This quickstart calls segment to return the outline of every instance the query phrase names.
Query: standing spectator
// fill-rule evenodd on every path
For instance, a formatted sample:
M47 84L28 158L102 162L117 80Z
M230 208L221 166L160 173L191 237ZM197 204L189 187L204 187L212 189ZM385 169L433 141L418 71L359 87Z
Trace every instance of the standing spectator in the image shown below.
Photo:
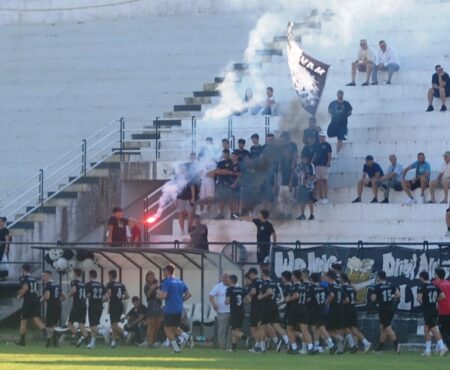
M308 121L308 128L304 129L303 134L303 144L307 145L308 139L308 138L312 136L313 137L315 142L318 142L319 137L318 136L321 131L321 127L317 126L317 122L315 117L310 117Z
M262 149L260 164L260 171L264 174L263 179L261 186L260 193L260 204L261 202L264 209L271 209L275 200L276 186L275 180L279 161L278 154L277 150L278 148L275 143L275 135L269 132L266 136L266 142Z
M8 228L6 226L7 217L0 217L0 270L6 270L4 269L6 268L1 266L3 260L3 256L6 255L7 258L9 255L9 248L10 236Z
M250 149L250 157L251 159L255 159L259 158L262 153L262 147L259 142L259 135L255 133L251 136L252 144L253 144Z
M336 156L338 156L341 149L343 145L343 141L345 141L348 130L348 117L351 116L353 108L350 103L344 100L344 94L342 90L337 91L337 99L329 104L328 111L331 116L331 122L328 127L327 133L329 138L337 137Z
M222 281L218 284L213 287L209 294L209 300L213 308L217 313L218 336L218 340L219 348L224 349L228 349L230 342L230 308L229 304L226 304L226 291L231 284L228 273L224 272L222 275Z
M277 238L275 230L271 222L269 222L269 218L270 214L267 210L261 210L258 218L242 217L239 219L246 221L254 223L257 228L257 262L261 265L261 269L266 268L269 263L269 259L271 246L271 237L274 245L277 243Z
M187 217L188 225L187 229L189 230L189 228L192 223L192 217L194 209L196 198L196 188L194 182L188 181L182 188L177 195L176 204L178 215L178 219L180 230L182 235L186 234L185 224L185 220ZM181 179L185 179L187 176L187 170L186 165L183 165L179 175Z
M444 164L441 171L438 175L436 179L430 182L430 189L431 199L428 203L435 203L435 191L438 186L442 186L444 193L444 198L441 204L446 204L448 201L448 192L450 184L450 151L447 151L443 154L445 163Z
M372 50L369 48L366 40L362 39L360 42L360 48L358 52L356 61L352 62L352 69L351 73L352 75L352 81L346 86L356 86L356 72L358 71L362 72L366 72L366 81L361 86L368 86L369 84L370 78L375 61L375 56Z
M298 180L297 196L297 200L300 205L301 213L297 220L306 220L305 213L306 204L310 205L309 206L310 212L310 216L308 220L314 220L314 206L313 197L315 177L315 170L310 158L306 156L302 156L301 161L294 171L297 176Z
M376 55L376 64L374 67L372 77L372 85L378 85L378 79L377 77L378 71L388 71L388 79L386 84L390 85L392 79L393 73L400 69L399 62L396 53L392 47L388 46L384 40L379 41L379 48Z
M198 157L199 160L203 160L204 158L209 159L215 158L216 153L217 151L214 146L212 137L207 137L205 140L205 144L200 150Z
M357 190L357 198L351 203L359 203L363 200L361 198L362 196L364 186L372 188L373 193L373 198L371 203L377 203L378 201L377 194L381 179L384 175L383 171L381 167L378 163L374 162L374 159L372 155L367 155L365 159L365 163L363 167L363 173L362 178L358 181Z
M292 218L293 193L293 189L296 183L293 178L293 163L292 152L288 146L283 146L282 150L283 150L279 165L278 174L278 182L279 188L277 201L279 209L282 218Z
M198 215L194 215L193 220L193 228L190 233L192 248L202 250L209 251L208 234L208 229L206 225L201 222L201 217Z
M416 201L411 193L416 189L419 188L421 189L421 195L420 195L422 203L426 202L425 201L425 191L428 186L431 172L431 167L428 162L425 161L425 153L418 153L416 161L404 169L402 174L404 179L402 183L403 189L406 193L408 195L408 199L403 203L406 205L410 205L417 202ZM406 180L406 174L412 169L416 169L415 176L412 180Z
M131 246L138 247L139 247L141 242L142 242L142 233L141 229L138 224L137 220L134 218L130 218L129 221L129 227L131 236L130 239Z
M291 164L292 168L294 168L296 164L297 157L298 151L298 147L296 143L292 141L289 132L286 131L281 133L280 138L280 142L282 147L284 148L286 147L288 149L290 158L291 158Z
M240 182L241 168L239 160L239 155L236 151L231 154L231 165L229 174L228 178L230 189L230 204L231 218L234 219L238 218L239 210L240 206L239 202L240 198Z
M446 211L446 222L447 228L446 237L450 237L450 206Z
M230 150L230 142L228 138L224 138L223 140L222 138L222 150Z
M144 323L146 315L146 307L142 303L138 296L134 296L132 299L133 308L128 312L126 316L127 322L125 325L125 329L130 333L134 333L134 338L136 343L141 344L144 342L145 334L145 328ZM128 338L132 339L129 335Z
M329 202L327 197L328 195L328 175L329 169L331 165L332 155L332 149L330 144L326 140L327 135L322 130L319 134L319 144L316 145L316 149L313 163L315 167L317 189L319 201L317 202L320 204L326 204Z
M263 115L275 115L276 111L277 103L274 97L274 91L272 87L267 87L266 90L266 99L263 105L263 109L261 113Z
M380 203L389 203L389 199L390 187L396 191L402 191L403 171L403 166L397 162L397 158L395 154L391 154L389 157L390 164L387 169L385 175L380 178L381 185L381 189L384 193L384 200Z
M435 65L435 72L432 76L432 87L428 91L428 99L429 105L426 112L434 111L433 102L433 97L440 98L442 105L440 111L447 111L446 102L446 98L450 96L450 76L446 73L441 65Z
M211 212L211 208L214 201L215 192L214 171L218 165L211 159L205 159L201 165L201 169L200 188L199 195L200 213L207 212L209 215Z
M245 159L243 158L250 156L250 152L246 149L245 150L245 146L246 142L245 139L242 138L238 140L238 149L235 151L238 155L240 163L241 162Z
M317 149L317 145L318 143L314 137L310 136L307 139L307 143L302 149L300 157L308 157L310 161L313 161L316 154Z
M157 296L157 292L160 287L159 283L155 276L154 272L148 271L145 278L146 282L144 288L144 293L146 297L147 301L147 344L152 347L155 343L157 338L157 335L161 327L163 319L163 313L161 305L161 300Z
M217 169L215 170L216 180L216 198L218 202L219 208L219 214L215 219L224 219L225 205L229 205L231 199L230 178L229 174L232 166L232 162L230 158L230 153L228 149L223 149L223 158L217 165Z
M432 281L434 285L436 285L445 296L445 298L438 301L439 327L442 338L448 349L450 345L450 281L444 279L446 274L444 269L440 268L435 268L435 277Z
M165 301L164 312L164 331L175 353L180 353L181 351L180 347L177 341L177 337L181 337L182 341L182 344L188 341L190 337L187 333L183 332L179 327L183 310L183 302L187 300L192 296L188 288L184 282L174 277L174 265L167 265L164 269L165 280L163 282L159 291L158 298Z
M129 220L123 217L123 210L119 207L115 207L113 210L113 215L109 218L108 223L107 241L111 246L116 247L124 246L124 244L128 241L127 230Z

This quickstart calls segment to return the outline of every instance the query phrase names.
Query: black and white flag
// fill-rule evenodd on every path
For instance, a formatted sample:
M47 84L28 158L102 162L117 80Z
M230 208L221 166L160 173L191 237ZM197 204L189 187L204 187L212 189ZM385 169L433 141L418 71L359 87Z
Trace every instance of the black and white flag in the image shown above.
M287 50L288 62L294 87L300 99L301 104L305 110L314 116L316 114L322 93L325 86L327 74L329 66L305 53L300 47L293 36L292 31L294 25L291 21L288 26L287 35L288 43Z

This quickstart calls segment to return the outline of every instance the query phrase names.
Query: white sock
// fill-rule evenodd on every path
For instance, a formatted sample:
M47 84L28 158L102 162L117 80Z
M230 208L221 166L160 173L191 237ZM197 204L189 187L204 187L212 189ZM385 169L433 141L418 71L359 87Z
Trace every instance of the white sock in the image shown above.
M425 351L427 352L431 352L431 341L426 341L425 346Z
M289 342L289 337L286 335L285 335L282 337L285 343L288 344Z
M189 335L185 332L182 332L180 336L186 340L189 339Z
M328 339L327 337L327 342L329 347L333 347L334 345L334 344L333 340L329 337Z
M266 343L265 341L261 341L260 343L260 347L262 351L265 351L266 349Z
M445 345L442 339L438 341L437 340L437 345L439 349L439 350L443 350L445 347Z
M296 343L291 343L291 347L293 351L297 351L298 348Z
M92 337L90 343L91 345L95 345L96 341L96 338L94 337Z
M365 338L363 338L362 342L364 346L365 347L366 347L371 343Z
M272 340L275 345L278 344L278 340L279 342L278 337L273 337Z
M314 344L315 348L321 347L320 346L320 342L318 341L317 340Z
M312 343L308 343L310 344L307 344L307 350L312 350L314 348Z
M302 343L302 350L306 350L307 348L307 347L306 343Z
M260 348L260 343L261 342L257 341L256 340L254 348L255 347L256 348Z
M355 344L353 336L350 334L348 334L347 337L348 342L351 348L355 347Z
M184 343L185 341L185 337L184 339L181 335L176 338L179 340L180 344Z
M171 343L172 347L175 352L179 352L180 350L180 348L176 340L175 340L171 341Z

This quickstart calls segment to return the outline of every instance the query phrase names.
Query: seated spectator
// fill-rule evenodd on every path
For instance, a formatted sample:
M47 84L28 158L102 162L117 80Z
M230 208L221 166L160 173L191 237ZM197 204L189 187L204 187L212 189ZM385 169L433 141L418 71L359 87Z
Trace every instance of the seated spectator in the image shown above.
M416 201L411 193L416 189L419 188L421 189L421 195L420 195L422 203L426 202L425 201L425 191L429 184L430 177L431 171L431 167L428 162L425 161L425 157L424 153L418 153L416 161L404 169L403 174L403 180L402 185L404 190L408 196L408 199L403 203L406 205L410 205L417 202ZM415 169L415 177L411 180L406 180L406 175L411 169Z
M133 308L126 314L127 323L125 326L125 330L129 332L134 334L133 336L136 343L140 344L145 341L146 333L145 323L146 313L146 308L140 301L139 297L135 296L132 299Z
M431 199L428 203L436 203L435 196L435 191L438 186L442 187L444 192L444 198L441 204L446 204L448 201L448 192L450 184L450 151L447 151L443 154L444 158L444 164L441 171L438 175L436 179L430 182L430 191Z
M315 170L310 158L306 156L302 156L300 162L295 169L295 173L298 179L297 196L297 200L300 205L300 215L296 220L306 220L305 212L306 204L310 205L309 206L310 212L310 216L307 220L314 220L314 201L313 197L315 177Z
M347 135L348 129L347 127L348 123L348 118L352 113L352 107L350 103L344 100L344 94L342 90L337 91L337 99L329 104L328 111L331 116L331 121L328 127L327 133L329 138L337 137L336 156L337 157L342 147Z
M186 231L185 226L185 222L186 216L188 221L188 230L192 222L192 218L194 207L196 200L196 191L195 184L189 181L179 192L177 196L176 205L178 213L178 218L181 234L185 235ZM177 176L183 181L185 181L187 172L186 165L182 165L180 170L180 174Z
M389 156L390 165L387 168L385 175L380 178L381 185L381 189L384 193L384 200L380 203L389 203L389 194L391 188L397 191L402 191L403 187L402 186L403 176L402 174L404 169L402 165L398 163L396 155L393 154Z
M262 147L259 142L259 135L255 133L255 134L252 135L251 138L253 144L250 149L250 159L254 159L259 158L262 152Z
M373 198L371 203L377 203L378 201L377 195L378 189L379 184L380 186L380 180L384 175L383 171L381 167L378 163L374 162L373 156L367 155L365 159L365 163L363 167L363 173L362 178L358 181L357 190L357 198L351 203L360 203L362 200L362 195L364 186L372 188L373 194Z
M391 84L393 74L400 69L399 62L396 53L392 47L388 46L384 40L379 41L379 48L376 55L376 64L373 69L372 78L372 85L378 85L378 71L388 71L388 79L386 83L387 85Z
M193 220L193 228L190 233L192 248L197 249L209 251L208 234L208 229L206 225L201 222L201 217L198 215L194 215Z
M242 138L238 140L238 148L236 151L237 155L238 153L239 161L241 162L245 159L243 158L250 156L250 152L246 149L245 150L245 146L246 142L245 139Z
M293 192L297 182L294 180L293 176L294 172L293 161L296 161L296 155L293 159L292 152L288 146L282 146L282 155L279 162L278 172L277 170L279 188L277 201L280 212L280 217L290 219L292 218Z
M351 72L352 76L352 81L346 85L349 86L356 86L356 71L362 72L366 72L366 81L361 86L368 86L373 67L375 63L375 56L372 50L369 48L366 40L362 39L360 42L360 49L358 50L357 59L352 64L352 70Z
M261 112L262 115L275 115L276 111L277 103L274 97L274 92L272 87L267 87L266 91L266 95L267 97L263 105L263 108Z
M310 117L308 121L308 128L304 129L303 134L303 144L307 144L308 137L312 136L316 142L317 140L318 142L318 135L321 130L320 127L317 126L316 122L317 122L315 117Z
M319 143L315 145L315 150L314 159L313 163L315 167L316 179L316 184L318 196L318 204L326 204L329 202L327 197L328 193L328 175L329 169L331 165L332 155L332 149L330 144L326 140L326 133L320 131L319 138Z
M447 111L446 102L446 98L450 96L450 77L439 64L434 67L436 72L432 76L432 87L428 91L428 99L429 105L426 112L434 111L433 102L433 97L440 98L442 105L440 111Z

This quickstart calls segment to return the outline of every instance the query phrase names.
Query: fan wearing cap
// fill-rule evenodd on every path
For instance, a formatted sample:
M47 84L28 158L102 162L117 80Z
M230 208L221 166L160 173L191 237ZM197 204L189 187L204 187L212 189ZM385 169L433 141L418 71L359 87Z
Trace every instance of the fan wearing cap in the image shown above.
M373 198L371 203L378 203L377 192L378 194L378 188L380 184L380 178L384 175L383 171L381 167L378 163L374 162L374 159L372 155L367 155L365 159L365 163L363 167L363 171L362 178L358 181L357 188L357 198L351 203L360 203L362 200L362 195L364 187L372 188L373 194Z
M316 175L316 184L318 196L319 199L318 204L328 204L328 174L331 163L332 157L332 148L330 144L326 141L327 136L325 132L321 131L319 134L319 143L315 147L316 150L313 163L315 167Z
M430 182L430 191L431 199L428 203L436 203L435 196L435 191L437 187L442 187L444 192L444 198L441 204L446 204L448 201L448 192L450 184L450 151L446 151L443 155L444 161L445 162L440 173L438 175L436 179Z
M442 105L440 112L447 111L446 102L446 98L450 96L450 78L441 65L435 65L435 72L432 76L432 87L428 91L428 102L429 104L426 112L434 111L433 102L433 98L440 98Z

